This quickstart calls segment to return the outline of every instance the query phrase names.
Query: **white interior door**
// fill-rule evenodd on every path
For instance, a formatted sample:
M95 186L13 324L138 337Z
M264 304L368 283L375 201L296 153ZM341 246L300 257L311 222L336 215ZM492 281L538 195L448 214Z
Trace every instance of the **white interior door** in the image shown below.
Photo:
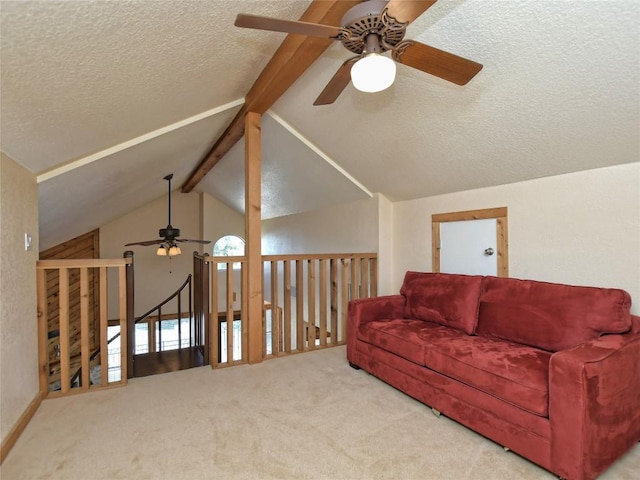
M464 274L497 276L498 269L497 258L497 222L495 218L447 222L440 223L440 272Z

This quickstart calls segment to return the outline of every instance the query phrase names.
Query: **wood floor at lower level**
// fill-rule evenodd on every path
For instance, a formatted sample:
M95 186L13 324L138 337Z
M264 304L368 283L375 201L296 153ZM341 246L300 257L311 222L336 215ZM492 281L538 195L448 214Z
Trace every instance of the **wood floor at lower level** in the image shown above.
M203 366L203 357L201 351L196 347L190 347L177 350L172 350L135 355L134 360L133 377L140 377L170 372Z

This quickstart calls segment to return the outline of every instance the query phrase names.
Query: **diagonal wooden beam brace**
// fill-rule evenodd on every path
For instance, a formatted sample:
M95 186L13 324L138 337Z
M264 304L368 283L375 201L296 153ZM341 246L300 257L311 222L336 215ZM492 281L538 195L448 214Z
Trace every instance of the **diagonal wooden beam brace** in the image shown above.
M221 136L193 171L182 186L182 192L188 193L198 184L215 165L244 135L244 118L247 112L264 114L331 44L333 40L325 38L309 37L297 35L288 35L283 42L246 95L244 105ZM331 25L339 25L343 15L350 8L360 2L356 0L314 0L302 16L301 21Z

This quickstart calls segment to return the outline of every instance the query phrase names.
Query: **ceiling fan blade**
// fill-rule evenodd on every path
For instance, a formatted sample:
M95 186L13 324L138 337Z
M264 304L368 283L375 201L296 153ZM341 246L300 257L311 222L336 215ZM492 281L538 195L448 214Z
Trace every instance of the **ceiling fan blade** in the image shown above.
M412 42L405 50L396 56L396 60L401 63L459 85L466 85L483 67L481 64L418 42Z
M391 0L386 4L387 13L401 23L411 23L436 2L436 0Z
M207 244L211 243L211 241L205 240L185 239L176 239L173 241L178 242L187 242L203 244Z
M340 27L297 21L293 21L273 18L246 14L238 14L234 24L239 27L281 32L295 34L327 38L337 37L340 31Z
M134 242L125 244L125 246L132 246L136 245L147 246L165 243L165 240L161 239L157 239L159 240L154 240L138 242Z
M350 82L351 78L350 74L352 65L361 57L359 55L344 62L334 75L321 93L315 101L313 105L327 105L334 102Z

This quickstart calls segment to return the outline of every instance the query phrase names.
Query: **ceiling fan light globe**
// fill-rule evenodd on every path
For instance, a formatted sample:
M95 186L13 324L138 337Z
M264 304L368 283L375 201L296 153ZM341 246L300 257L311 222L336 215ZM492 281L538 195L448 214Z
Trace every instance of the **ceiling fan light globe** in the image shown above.
M169 256L181 255L181 251L180 247L176 246L171 246L168 252Z
M356 62L351 69L351 79L355 88L360 91L370 93L380 92L392 85L395 79L396 71L396 64L391 58L375 53L370 53Z
M165 246L161 245L162 246L159 246L156 252L156 255L161 256L167 256L167 250Z

